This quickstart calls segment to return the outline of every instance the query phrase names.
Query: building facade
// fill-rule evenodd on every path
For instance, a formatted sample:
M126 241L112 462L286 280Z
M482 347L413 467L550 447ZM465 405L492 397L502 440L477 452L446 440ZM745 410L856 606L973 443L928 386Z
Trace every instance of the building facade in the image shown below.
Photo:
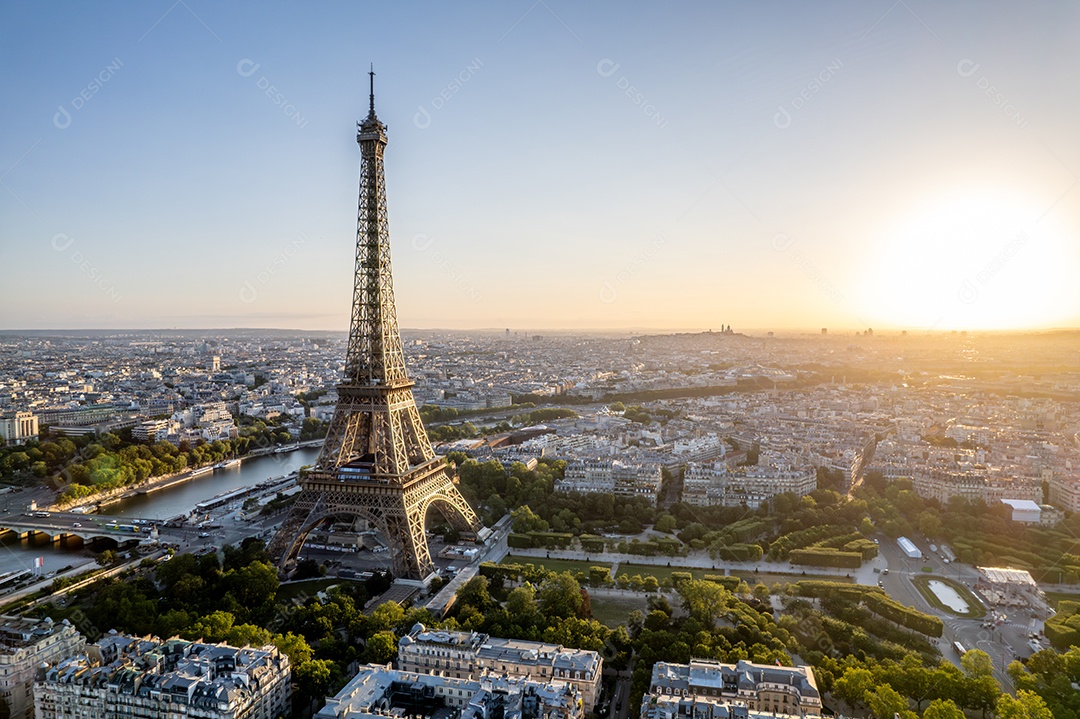
M989 505L999 504L1003 499L1022 500L1030 500L1038 503L1042 502L1042 490L1041 481L1030 478L1019 477L1014 479L989 475L976 471L965 471L957 472L941 470L915 472L912 481L916 493L923 498L934 499L945 505L951 497L961 497L971 501L981 501Z
M462 678L392 669L381 665L361 666L355 677L317 713L315 719L374 719L378 717L442 717L453 716L462 719L585 719L584 702L579 691L569 683L553 680L545 681L483 673L476 678Z
M742 706L751 713L774 713L782 716L817 717L821 716L821 699L812 668L808 666L795 667L758 664L742 661L735 664L725 664L710 660L693 659L689 664L671 664L659 662L654 665L649 692L642 700L642 716L650 702L655 708L664 703L657 700L668 697Z
M545 682L556 680L571 685L581 694L586 712L592 711L599 695L603 661L598 652L568 648L548 643L496 638L475 632L431 631L419 623L399 643L398 666L403 671L465 679L478 677L484 672Z
M721 463L710 465L690 463L684 474L682 502L696 506L748 507L756 509L778 494L790 493L801 497L817 489L817 475L815 469L788 469L752 466L730 469Z
M55 623L50 619L38 620L2 616L0 627L0 699L7 703L11 719L27 719L34 716L33 685L36 673L41 664L58 661L79 651L85 640L67 621Z
M85 653L71 655L43 671L34 685L34 703L37 719L173 719L180 716L189 719L276 719L288 710L291 673L288 657L271 646L256 649L207 644L174 639L164 641L110 633L96 644L87 646Z
M565 492L574 491L586 493L609 493L621 496L642 496L655 503L662 481L662 470L658 464L632 464L610 459L589 459L573 461L567 464L563 479L557 483L556 490Z
M0 415L0 437L7 445L23 444L31 440L37 440L39 431L38 417L30 412L21 411L8 415Z

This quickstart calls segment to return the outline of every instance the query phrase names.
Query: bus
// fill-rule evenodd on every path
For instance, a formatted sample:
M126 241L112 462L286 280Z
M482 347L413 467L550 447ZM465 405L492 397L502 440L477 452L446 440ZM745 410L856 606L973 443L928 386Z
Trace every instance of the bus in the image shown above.
M953 647L957 653L958 656L962 657L967 651L959 641L953 641Z

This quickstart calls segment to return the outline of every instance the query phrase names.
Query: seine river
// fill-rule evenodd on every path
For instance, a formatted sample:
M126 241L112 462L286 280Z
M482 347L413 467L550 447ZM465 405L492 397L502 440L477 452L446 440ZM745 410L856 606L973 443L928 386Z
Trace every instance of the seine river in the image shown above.
M273 454L244 461L239 467L208 473L182 484L147 495L137 496L106 506L102 513L110 515L162 519L167 519L190 512L196 504L227 491L257 484L271 477L283 476L307 464L313 464L319 453L319 448L307 448L287 453ZM34 557L42 557L44 562L43 572L56 571L68 566L94 561L86 552L66 550L51 544L31 546L25 541L15 539L0 544L0 573L33 568Z

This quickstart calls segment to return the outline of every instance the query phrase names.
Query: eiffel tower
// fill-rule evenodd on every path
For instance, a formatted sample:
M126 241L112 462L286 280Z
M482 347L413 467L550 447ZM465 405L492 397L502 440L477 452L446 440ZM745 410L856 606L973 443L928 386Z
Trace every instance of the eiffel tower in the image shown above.
M387 143L386 128L376 116L374 102L374 75L371 71L370 114L357 126L361 160L353 300L344 376L337 388L338 400L322 450L311 472L302 481L302 490L267 550L283 570L294 561L308 533L328 519L365 519L379 529L389 544L395 577L424 580L434 572L425 533L425 517L433 505L459 530L476 532L482 524L453 482L444 459L434 454L414 401L406 370L393 290L384 171L384 153Z

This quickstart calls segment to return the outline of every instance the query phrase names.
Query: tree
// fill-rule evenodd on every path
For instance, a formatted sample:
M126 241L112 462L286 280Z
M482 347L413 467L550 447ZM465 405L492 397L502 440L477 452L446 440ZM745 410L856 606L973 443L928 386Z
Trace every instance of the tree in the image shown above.
M970 678L974 679L979 677L992 676L993 672L993 665L992 660L986 652L980 649L973 649L965 652L961 659L961 665L965 674Z
M648 593L654 593L658 591L659 587L659 583L655 576L649 575L642 579L642 585L641 583L642 590ZM633 577L630 582L633 586Z
M274 636L272 641L279 651L289 657L290 663L294 666L298 666L310 660L312 656L312 649L304 637L290 632L283 635L279 634Z
M682 599L683 606L692 617L707 627L711 627L715 617L719 616L727 607L732 595L721 586L713 582L702 580L690 580L682 583L678 588L678 592Z
M908 701L888 684L883 684L870 691L866 695L866 702L876 719L893 719L897 715L908 711Z
M952 700L946 699L936 699L929 704L923 715L923 719L966 719L963 713Z
M569 572L549 575L541 584L536 594L539 609L545 616L553 618L578 617L582 616L584 601L580 584Z
M294 674L300 693L312 699L326 696L329 690L331 675L332 662L328 660L310 660L296 667Z
M379 664L385 664L392 660L397 653L397 640L395 634L390 631L380 631L368 638L365 650L365 659L369 662Z
M482 612L493 604L489 589L489 581L487 577L479 575L470 580L457 591L457 601L462 605L468 605L474 607Z
M536 591L530 586L526 585L513 589L509 594L505 603L505 608L509 616L525 618L531 617L537 612Z
M865 702L867 694L875 684L873 675L869 670L862 668L854 668L848 670L834 682L833 694L852 706L860 705Z
M1033 692L1021 689L1015 698L1007 694L1002 694L997 702L996 712L998 719L1054 719L1054 715L1040 696Z
M104 550L97 556L96 562L101 566L108 566L113 564L117 561L118 557L117 553L112 550Z
M653 527L658 531L666 533L671 533L677 528L677 520L672 514L662 514Z

